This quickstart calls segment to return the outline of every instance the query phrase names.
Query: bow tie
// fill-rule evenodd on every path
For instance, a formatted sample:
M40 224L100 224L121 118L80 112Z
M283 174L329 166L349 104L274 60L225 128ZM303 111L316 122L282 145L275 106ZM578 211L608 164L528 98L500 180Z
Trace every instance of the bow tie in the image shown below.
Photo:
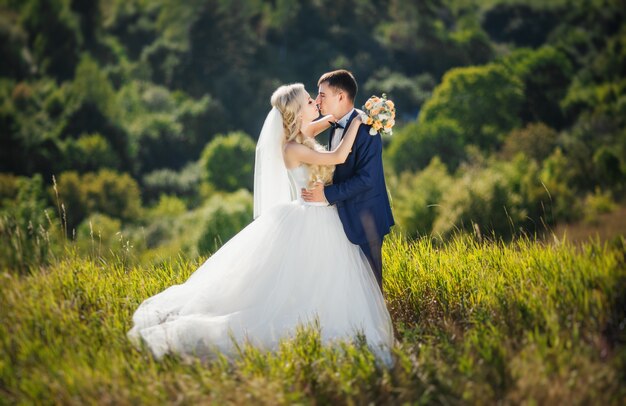
M332 129L334 130L338 128L340 129L344 129L344 126L340 124L337 122L329 122Z

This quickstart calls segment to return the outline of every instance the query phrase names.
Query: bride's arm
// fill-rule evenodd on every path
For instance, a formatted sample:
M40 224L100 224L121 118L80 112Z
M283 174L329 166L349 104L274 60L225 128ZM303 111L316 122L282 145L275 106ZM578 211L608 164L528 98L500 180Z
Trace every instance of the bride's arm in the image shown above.
M303 163L323 165L331 165L344 163L348 156L355 140L359 128L362 123L361 119L358 115L352 121L345 135L338 146L335 151L316 151L302 144L290 143L285 147L285 153L291 158Z
M308 137L315 137L323 131L330 127L330 123L337 121L335 117L331 114L330 114L313 121L307 125L303 125L301 130L304 135Z

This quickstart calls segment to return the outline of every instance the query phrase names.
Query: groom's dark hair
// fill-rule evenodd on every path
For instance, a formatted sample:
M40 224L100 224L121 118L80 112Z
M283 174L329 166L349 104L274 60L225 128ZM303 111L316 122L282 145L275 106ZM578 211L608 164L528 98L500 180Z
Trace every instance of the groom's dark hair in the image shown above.
M357 92L358 88L357 83L353 75L349 70L341 69L330 72L323 74L320 78L318 82L318 88L322 83L327 82L330 87L336 88L341 90L347 93L349 99L354 102Z

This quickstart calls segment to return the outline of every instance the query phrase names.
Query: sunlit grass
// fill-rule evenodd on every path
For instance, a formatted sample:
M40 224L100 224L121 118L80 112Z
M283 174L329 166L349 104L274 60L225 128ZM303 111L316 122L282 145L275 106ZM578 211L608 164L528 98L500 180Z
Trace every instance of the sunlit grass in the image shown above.
M425 239L413 242L392 236L385 245L385 294L399 337L394 351L395 365L389 369L381 365L361 340L323 347L316 327L302 330L272 355L246 346L235 361L221 357L209 362L191 361L172 356L156 362L147 350L136 350L126 338L132 314L141 301L171 285L185 281L201 262L178 257L156 266L137 266L122 258L106 261L82 257L68 249L63 258L44 268L35 268L26 274L8 271L0 275L0 403L99 403L134 404L219 402L280 404L293 403L494 403L500 401L512 403L619 404L626 394L624 389L626 358L624 347L626 272L623 246L611 247L596 242L577 247L568 244L545 245L523 239L509 244L476 242L462 236L445 244Z

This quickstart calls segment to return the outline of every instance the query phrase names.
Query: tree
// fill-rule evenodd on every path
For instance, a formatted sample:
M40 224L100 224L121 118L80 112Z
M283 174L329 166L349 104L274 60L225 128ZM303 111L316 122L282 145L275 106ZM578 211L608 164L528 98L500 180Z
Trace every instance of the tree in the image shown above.
M22 9L21 21L28 34L28 46L32 51L40 71L49 74L59 81L70 79L74 76L74 70L79 61L79 56L82 45L82 39L77 19L68 6L68 2L61 0L29 0Z
M518 112L523 100L523 88L522 83L502 66L495 64L490 64L482 66L452 69L445 74L441 84L435 88L432 98L425 103L418 121L423 124L440 119L447 119L456 120L463 131L462 144L474 144L485 150L491 150L496 149L503 139L504 135L519 124Z
M453 181L445 166L438 157L434 157L429 164L423 171L416 173L405 172L401 175L396 188L392 192L394 204L394 216L397 222L410 237L424 236L431 233L441 208L440 204L444 194L448 192Z
M255 152L255 143L248 135L242 132L236 132L226 135L219 135L205 147L201 157L201 164L204 170L204 176L206 180L220 190L229 191L235 191L241 188L246 188L251 191L253 187L253 172Z
M557 145L558 133L553 129L542 123L532 123L521 129L514 129L506 138L502 150L502 155L509 160L519 153L523 153L527 157L540 163L549 156Z
M141 214L141 206L140 191L136 182L126 173L121 174L107 169L103 169L96 173L87 173L82 176L72 171L62 173L59 177L57 187L60 199L65 208L68 230L74 230L87 215L95 213L101 213L111 217L131 222L137 220Z
M548 3L544 6L534 7L524 4L510 4L503 3L498 4L486 11L483 21L483 27L492 38L499 42L510 42L520 46L528 46L537 47L544 43L548 35L559 22L559 14L564 11L556 8L549 9Z
M207 254L215 251L248 224L252 219L252 212L253 206L251 194L245 190L241 190L230 195L222 196L215 196L209 203L210 213L203 227L202 232L198 240L197 246L200 254Z
M421 170L427 166L433 157L438 157L452 172L456 169L464 154L462 139L463 133L458 123L452 119L443 118L421 124L415 122L408 125L397 132L392 139L388 153L396 172Z
M535 51L527 49L518 50L503 60L503 64L509 68L522 81L524 88L524 99L520 111L520 117L524 123L535 122L543 122L559 131L565 124L565 118L560 104L567 92L573 73L573 68L566 56L555 48L550 46L545 46Z

